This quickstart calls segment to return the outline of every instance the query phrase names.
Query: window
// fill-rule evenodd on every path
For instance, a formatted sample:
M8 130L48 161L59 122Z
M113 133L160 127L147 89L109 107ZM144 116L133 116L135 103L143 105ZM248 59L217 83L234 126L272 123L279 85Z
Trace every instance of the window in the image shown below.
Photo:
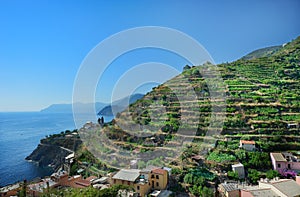
M131 182L127 181L127 185L130 185L130 183Z
M156 182L156 186L158 187L159 186L159 182Z
M154 178L154 175L151 175L151 178Z
M288 169L291 169L291 164L288 164Z
M116 184L116 180L114 178L114 184Z
M122 184L124 184L124 180L122 180Z
M140 190L140 186L137 186L137 190Z
M278 168L281 168L281 164L277 164Z
M159 175L156 175L156 179L159 179Z

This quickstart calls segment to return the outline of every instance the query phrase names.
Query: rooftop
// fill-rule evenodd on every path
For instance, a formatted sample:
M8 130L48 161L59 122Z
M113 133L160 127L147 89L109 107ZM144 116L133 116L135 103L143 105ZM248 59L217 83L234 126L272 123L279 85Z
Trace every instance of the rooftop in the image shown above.
M101 184L105 183L108 179L108 177L103 177L96 179L92 181L93 184L97 183L101 183Z
M270 153L271 155L275 160L276 161L281 161L286 162L287 161L281 153Z
M239 190L238 185L234 183L222 183L221 185L224 189L224 190L228 192L236 190Z
M38 183L32 184L28 186L31 190L32 190L40 192L44 192L42 191L47 188L47 183L48 181L49 185L50 188L56 186L58 183L55 182L50 179L51 178L45 178L47 179L42 179L44 180Z
M68 173L65 171L61 170L57 172L56 172L51 175L51 177L55 177L58 178L64 176L68 176Z
M290 162L290 161L293 162L299 162L299 160L296 156L291 153L287 152L283 152L282 154L286 160Z
M294 180L290 179L282 179L282 180L270 182L274 187L283 193L288 196L299 196L300 194L300 185L297 184Z
M155 197L159 196L159 195L161 192L162 191L154 190L150 195L151 197Z
M164 175L166 172L166 170L159 168L155 169L153 169L152 172L156 174L159 174Z
M120 171L115 174L112 178L115 179L123 180L128 181L134 182L140 175L140 170L134 169L121 169Z
M164 167L162 168L170 173L172 170L173 169L168 167Z
M148 167L147 165L145 169L142 170L150 170L150 171L155 169L160 168L160 167L152 165L148 165Z
M233 168L240 167L244 167L242 163L240 163L232 165Z
M89 177L88 177L84 180L87 180L91 182L99 177L94 176L91 176Z
M90 181L88 180L81 179L76 181L75 180L75 184L79 186L80 189L82 185L82 187L87 187L91 185Z
M243 144L250 144L255 145L255 141L241 140L239 141Z
M101 189L100 190L107 188L109 188L109 186L104 184L95 184L94 183L93 188Z
M255 197L279 197L279 195L278 195L269 188L265 188L261 189L257 189L249 190L244 190L249 192Z

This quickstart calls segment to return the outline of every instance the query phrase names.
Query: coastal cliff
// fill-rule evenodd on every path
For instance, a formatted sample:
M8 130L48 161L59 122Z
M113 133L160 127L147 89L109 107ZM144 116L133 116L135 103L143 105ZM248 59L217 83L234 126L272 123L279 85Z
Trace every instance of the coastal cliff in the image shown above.
M56 134L48 136L40 141L40 143L34 151L28 156L24 159L35 162L40 166L44 167L49 166L56 170L62 165L66 156L72 153L77 150L79 146L82 142L79 137L78 133L74 130L73 132L69 131L66 131L59 134Z

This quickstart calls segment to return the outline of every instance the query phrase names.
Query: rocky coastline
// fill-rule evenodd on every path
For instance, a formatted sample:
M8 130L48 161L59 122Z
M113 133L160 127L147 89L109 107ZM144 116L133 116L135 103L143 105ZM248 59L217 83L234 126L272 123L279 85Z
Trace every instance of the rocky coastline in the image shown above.
M34 151L28 156L25 159L29 161L34 162L38 165L42 167L51 167L55 171L60 168L63 164L65 160L65 157L77 150L80 145L82 142L79 137L78 133L74 130L73 132L67 131L60 134L56 134L48 136L40 141L40 143Z

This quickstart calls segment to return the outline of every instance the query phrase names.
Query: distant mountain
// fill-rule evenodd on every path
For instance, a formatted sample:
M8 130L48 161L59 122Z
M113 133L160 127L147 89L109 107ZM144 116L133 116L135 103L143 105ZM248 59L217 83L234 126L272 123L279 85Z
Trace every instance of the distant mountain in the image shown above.
M48 107L41 110L40 112L55 113L71 113L72 111L72 105L70 104L53 104L49 106Z
M72 113L72 104L53 104L48 107L44 109L41 110L41 112L50 113ZM81 112L84 113L88 111L88 109L90 109L94 107L94 105L95 105L96 111L98 111L103 108L103 107L107 105L107 103L98 102L94 103L96 104L90 103L85 104L83 103L77 103L75 104L77 109Z
M105 106L105 107L98 112L98 115L112 116L115 113L121 112L125 110L129 105L135 102L139 99L140 99L145 95L141 94L134 94L130 96L128 96L126 97L121 99L114 102L110 105Z
M126 110L126 106L110 105L108 105L106 106L98 112L98 115L107 116L112 116L114 113L115 111L115 113L123 111L125 108Z
M74 104L79 112L84 113L89 112L87 111L95 106L96 112L100 115L104 115L109 116L113 115L112 111L116 112L120 112L124 110L128 105L143 97L143 94L133 94L133 95L123 98L114 102L110 105L109 103L96 102L95 104L91 103L78 103ZM40 112L49 113L72 113L72 104L53 104L48 107L41 110Z
M246 60L250 60L259 58L264 57L269 57L276 53L278 51L283 47L281 46L270 46L272 47L268 47L256 50L248 54L241 58L241 59Z

